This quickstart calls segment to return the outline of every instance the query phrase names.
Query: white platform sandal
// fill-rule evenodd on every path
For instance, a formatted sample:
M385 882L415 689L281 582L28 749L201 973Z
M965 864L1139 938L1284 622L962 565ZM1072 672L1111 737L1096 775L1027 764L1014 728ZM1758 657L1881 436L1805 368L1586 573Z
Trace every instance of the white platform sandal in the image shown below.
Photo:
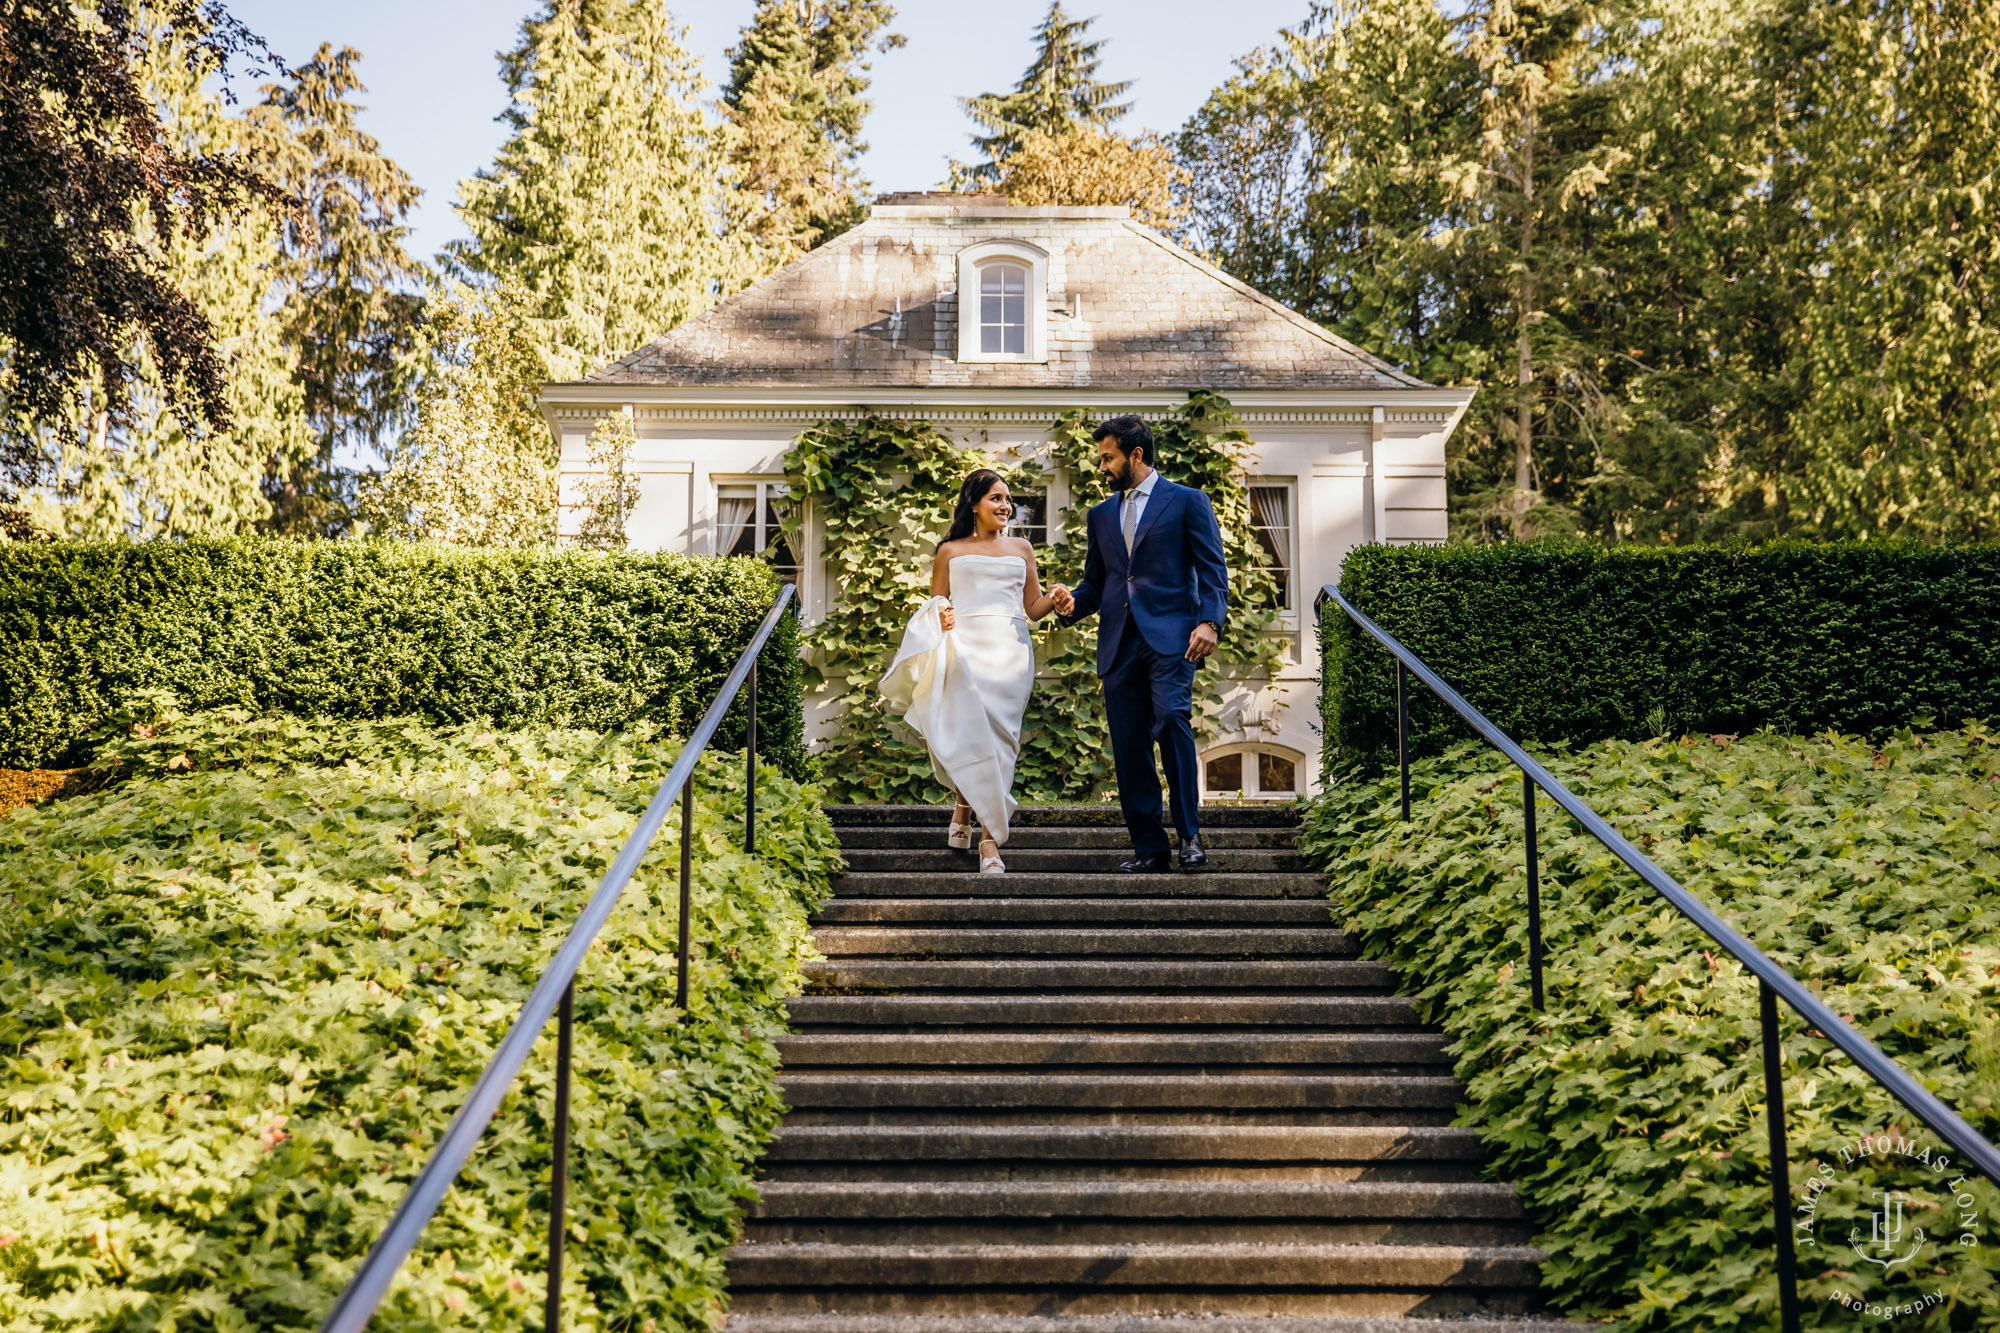
M1006 873L1006 868L1002 859L997 853L996 843L996 854L991 856L981 855L980 870L981 875L996 875ZM982 849L984 844L985 839L982 843Z
M955 806L948 827L947 843L950 848L961 851L971 851L971 822L961 823L956 820L957 807Z

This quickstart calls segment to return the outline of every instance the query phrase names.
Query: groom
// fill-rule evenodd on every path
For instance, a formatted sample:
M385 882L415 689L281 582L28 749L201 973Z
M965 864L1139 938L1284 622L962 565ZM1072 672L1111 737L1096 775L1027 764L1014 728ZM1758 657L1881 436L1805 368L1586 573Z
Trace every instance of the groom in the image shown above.
M1127 873L1170 870L1169 843L1161 824L1161 787L1152 754L1158 744L1171 793L1171 816L1180 836L1179 859L1184 870L1208 864L1200 839L1198 759L1190 721L1195 670L1217 645L1227 606L1227 573L1219 526L1206 493L1173 483L1158 472L1154 436L1139 416L1125 415L1104 421L1094 434L1101 469L1115 490L1112 497L1089 510L1085 574L1073 592L1057 591L1056 608L1065 627L1101 609L1096 665L1103 689L1121 805L1136 855L1119 868Z

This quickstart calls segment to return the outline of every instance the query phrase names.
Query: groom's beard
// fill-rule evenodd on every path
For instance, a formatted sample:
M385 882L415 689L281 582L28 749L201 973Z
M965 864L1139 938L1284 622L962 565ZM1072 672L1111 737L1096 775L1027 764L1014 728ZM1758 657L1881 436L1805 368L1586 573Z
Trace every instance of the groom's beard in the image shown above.
M1121 464L1111 475L1112 490L1121 492L1131 488L1131 465L1129 459Z

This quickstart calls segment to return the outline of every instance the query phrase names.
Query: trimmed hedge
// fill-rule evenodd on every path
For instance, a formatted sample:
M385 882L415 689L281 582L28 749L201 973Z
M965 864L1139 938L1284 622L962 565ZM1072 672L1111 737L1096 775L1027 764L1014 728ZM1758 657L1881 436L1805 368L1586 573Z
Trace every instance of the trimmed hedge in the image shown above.
M1616 1320L1609 1333L1764 1333L1778 1326L1757 980L1557 809L1543 802L1540 835L1547 1013L1531 1008L1527 959L1524 824L1517 771L1476 741L1412 764L1412 821L1400 821L1394 774L1335 785L1308 809L1300 843L1330 881L1336 916L1360 932L1368 956L1393 964L1427 1020L1441 1024L1469 1094L1459 1116L1492 1150L1492 1177L1514 1183L1547 1251L1543 1292L1567 1314ZM1971 724L1959 731L1897 732L1875 745L1848 737L1722 736L1557 747L1539 756L1579 796L1991 1140L2000 1127L2000 733ZM1937 1139L1818 1031L1781 1006L1787 1133L1805 1327L2000 1331L2000 1246L1995 1246L1995 1191L1980 1181L1961 1203L1946 1186L1968 1166L1842 1160L1841 1147L1882 1132L1938 1147ZM1886 1269L1856 1257L1849 1231L1867 1241L1876 1188L1910 1190L1909 1217L1933 1242L1909 1264ZM1941 1290L1947 1303L1886 1322L1829 1308L1838 1293L1897 1309Z
M1500 726L1522 741L1625 739L1686 732L1742 734L1766 726L1801 735L1828 729L1876 736L1905 725L1955 725L1969 719L2000 719L2000 547L1928 546L1896 542L1786 543L1755 546L1647 548L1568 544L1358 548L1346 557L1340 585L1347 598L1412 649ZM1328 766L1394 749L1393 660L1330 602L1321 621ZM1423 687L1411 683L1411 724L1424 752L1463 732L1456 718Z
M432 730L410 720L328 724L218 710L157 719L97 757L134 776L114 789L0 816L0 1203L0 1331L311 1330L319 1324L451 1119L679 750L648 723L616 735L546 728ZM587 958L576 989L571 1210L563 1328L712 1330L726 1298L723 1265L760 1152L782 1115L776 1042L811 948L807 921L840 861L818 788L760 772L758 855L741 851L744 775L739 757L710 753L698 771L689 1013L675 1010L679 819L669 820ZM554 1040L552 1024L376 1316L375 1327L418 1332L539 1328L545 1278Z
M644 554L480 549L380 542L315 542L241 538L177 543L0 545L0 768L62 767L81 756L83 739L122 701L146 689L167 689L192 708L232 705L341 720L409 716L447 725L483 718L500 728L550 724L610 730L644 719L681 734L693 725L777 594L778 577L762 562ZM760 659L759 749L796 777L806 773L797 626L788 616ZM740 704L717 740L724 747L741 747Z

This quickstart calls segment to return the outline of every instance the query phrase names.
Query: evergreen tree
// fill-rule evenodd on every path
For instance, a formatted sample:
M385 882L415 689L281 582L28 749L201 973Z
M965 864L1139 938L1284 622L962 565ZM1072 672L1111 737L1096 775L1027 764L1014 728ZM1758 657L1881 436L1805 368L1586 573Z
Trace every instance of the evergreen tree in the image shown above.
M659 0L549 0L523 24L521 43L501 58L511 104L502 117L513 131L490 168L461 183L458 210L473 238L451 248L450 263L463 274L518 282L526 294L548 378L574 379L646 343L747 281L756 271L748 240L723 237L718 221L727 175L725 135L703 117L699 99L707 87L677 25Z
M2000 164L2000 9L1979 0L1879 0L1827 7L1787 0L1774 17L1770 69L1783 111L1772 202L1796 318L1786 326L1785 378L1797 396L1788 455L1761 480L1782 500L1783 528L1818 536L1878 533L1967 540L2000 538L2000 332L1990 315L2000 304L2000 218L1993 197Z
M1588 0L1476 0L1467 10L1467 52L1476 63L1484 111L1477 138L1461 146L1458 160L1443 163L1443 175L1465 203L1465 220L1456 239L1469 251L1492 258L1504 276L1511 386L1495 393L1510 408L1514 490L1534 491L1551 467L1536 460L1535 433L1546 417L1561 411L1585 419L1599 406L1600 390L1588 350L1576 341L1568 317L1593 274L1575 225L1611 170L1629 161L1629 152L1606 138L1603 127L1614 86L1590 41L1599 19Z
M274 509L271 527L306 534L342 530L353 479L336 465L337 448L372 454L406 412L411 364L408 356L426 270L404 248L408 230L403 221L421 191L358 125L351 94L365 91L357 75L358 51L323 44L311 61L290 72L290 83L266 87L264 101L246 114L246 133L269 174L306 201L307 212L282 228L284 303L277 315L315 439L315 456L291 467L275 459L264 486Z
M857 170L862 124L872 105L863 97L869 85L865 55L872 44L884 51L904 45L901 35L882 32L895 16L887 0L762 0L731 53L731 74L722 98L734 131L729 153L743 202L737 224L754 236L772 265L843 232L859 221L866 184Z
M951 162L952 186L995 184L1001 177L1000 161L1022 146L1025 136L1032 132L1061 137L1083 128L1108 130L1129 111L1129 104L1116 101L1132 87L1132 82L1100 82L1097 77L1103 40L1085 40L1092 19L1070 19L1059 0L1053 0L1047 14L1036 30L1037 54L1012 91L959 99L963 109L987 133L973 136L974 146L987 160L974 166Z

